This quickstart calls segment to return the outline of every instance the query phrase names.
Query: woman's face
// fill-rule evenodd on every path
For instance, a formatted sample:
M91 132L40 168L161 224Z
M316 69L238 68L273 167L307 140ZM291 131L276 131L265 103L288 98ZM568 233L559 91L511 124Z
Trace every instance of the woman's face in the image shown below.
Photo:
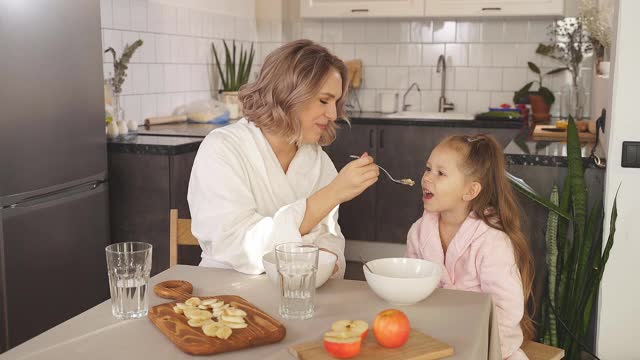
M342 79L340 73L332 68L326 76L323 84L320 90L315 96L302 106L298 116L302 129L302 143L316 143L320 140L321 136L327 129L330 122L336 121L337 117L337 101L342 97Z

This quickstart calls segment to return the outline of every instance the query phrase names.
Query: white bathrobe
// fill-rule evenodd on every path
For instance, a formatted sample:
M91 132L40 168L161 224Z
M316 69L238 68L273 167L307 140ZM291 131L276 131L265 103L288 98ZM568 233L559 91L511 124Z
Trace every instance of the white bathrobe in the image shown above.
M337 254L339 270L333 277L343 279L345 268L344 248L345 241L338 224L338 207L334 208L309 234L302 236L299 231L306 209L306 199L336 178L337 172L331 160L318 144L307 144L300 146L285 174L271 147L262 133L252 122L242 119L236 123L214 130L203 141L196 156L191 175L188 193L188 199L192 220L192 232L198 240L203 251L200 266L227 268L250 274L259 274L263 272L262 255L272 251L278 243L293 242L312 243Z

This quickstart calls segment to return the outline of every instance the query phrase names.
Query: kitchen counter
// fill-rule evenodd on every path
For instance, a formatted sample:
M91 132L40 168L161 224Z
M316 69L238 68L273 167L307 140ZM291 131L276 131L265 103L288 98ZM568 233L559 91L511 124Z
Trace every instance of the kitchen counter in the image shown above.
M521 133L508 144L504 150L507 165L541 166L558 167L568 167L567 148L567 143L560 141L538 140L531 139L526 133ZM581 143L581 151L584 162L585 168L604 169L595 165L594 161L588 160L594 143ZM595 155L605 162L605 155L601 145L597 145Z
M137 135L108 140L108 152L167 155L173 155L196 151L205 136L213 130L226 125L224 124L203 124L179 123L175 124L156 125L151 127L140 126ZM540 166L567 167L566 144L561 142L542 140L534 140L529 137L525 129L505 147L504 151L506 159L508 165ZM520 121L502 120L429 120L389 119L383 118L381 113L351 113L350 117L352 124L389 124L442 127L497 128L508 128L515 129L523 127ZM591 151L592 144L586 143L581 146L584 159L588 158ZM604 158L604 152L599 145L595 152L600 158ZM592 161L585 161L585 167L597 168Z
M139 154L162 155L175 155L197 151L204 137L192 137L179 135L169 136L139 135L128 135L124 138L109 139L107 143L108 152L113 153L126 153Z
M522 120L507 120L503 119L489 120L466 120L412 119L407 119L387 118L385 114L377 112L353 112L348 114L352 123L356 124L387 125L393 124L398 125L425 126L461 128L497 128L518 129L522 127Z

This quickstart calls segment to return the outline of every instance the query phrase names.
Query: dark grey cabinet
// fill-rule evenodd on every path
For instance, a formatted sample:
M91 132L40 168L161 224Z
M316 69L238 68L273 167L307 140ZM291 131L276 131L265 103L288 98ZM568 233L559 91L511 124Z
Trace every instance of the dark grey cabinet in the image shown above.
M422 205L420 180L423 174L428 156L438 143L447 136L454 135L488 133L494 136L504 148L517 133L519 129L497 129L400 125L391 124L377 125L349 125L343 124L334 143L325 148L338 170L348 163L350 154L358 155L367 150L375 159L376 163L388 170L391 175L397 178L412 178L417 184L411 187L391 182L383 172L376 185L367 190L360 196L341 205L339 220L345 238L352 240L376 241L398 243L405 243L407 233L411 225L421 216L423 209Z
M376 125L362 125L354 124L350 126L347 124L341 124L337 132L337 139L328 147L325 149L339 172L350 160L349 155L360 155L366 151L376 159L376 144L377 138ZM375 218L375 187L371 187L356 198L341 205L339 215L339 223L344 236L349 239L373 239L375 236L375 227L371 225Z
M173 155L122 153L110 151L108 159L110 186L110 201L111 242L140 241L153 244L152 267L152 275L159 273L169 267L169 210L177 207L180 218L191 218L187 201L187 194L190 172L197 152L191 152ZM199 247L181 247L179 254L179 263L197 264L199 260Z

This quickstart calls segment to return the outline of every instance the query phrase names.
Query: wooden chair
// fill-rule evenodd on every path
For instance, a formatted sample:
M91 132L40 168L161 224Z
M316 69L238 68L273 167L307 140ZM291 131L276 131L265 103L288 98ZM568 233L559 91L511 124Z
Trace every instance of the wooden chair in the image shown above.
M199 242L193 235L191 231L191 219L178 219L178 209L170 209L170 267L171 267L177 264L178 254L178 245L186 245L199 246Z
M544 344L531 341L523 345L522 349L530 360L559 360L563 358L566 352L562 349L554 347Z

